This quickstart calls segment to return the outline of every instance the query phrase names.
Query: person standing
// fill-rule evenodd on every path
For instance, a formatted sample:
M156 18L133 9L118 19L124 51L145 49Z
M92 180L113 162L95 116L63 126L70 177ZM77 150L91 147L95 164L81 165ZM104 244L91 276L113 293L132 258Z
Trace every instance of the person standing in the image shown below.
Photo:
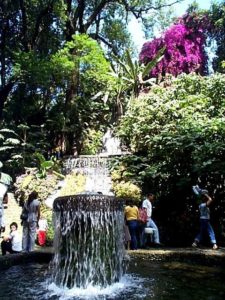
M138 220L139 216L138 207L135 205L134 205L132 200L129 200L125 208L124 212L125 216L125 220L127 225L128 226L131 237L131 250L137 250L137 244L138 226Z
M201 194L200 194L202 202L199 206L200 218L200 231L198 235L196 237L192 245L192 247L197 247L199 243L203 240L203 237L205 233L209 236L212 247L214 250L218 249L218 247L216 243L216 240L214 231L210 223L210 211L209 207L213 201L211 197L210 197L206 191L205 193L203 189Z
M12 180L11 176L5 173L1 172L0 173L0 233L3 232L4 232L4 209L3 200L8 190L8 189L12 182Z
M148 228L149 227L153 229L153 241L156 246L161 246L159 235L159 231L157 226L153 220L152 217L152 204L155 198L154 194L150 193L149 193L146 198L143 202L142 204L142 208L146 209L147 213L148 219L146 227Z
M27 220L22 220L23 229L22 248L24 252L30 252L34 250L35 241L38 222L40 217L40 203L38 199L38 192L34 191L30 193L30 194L27 201L24 205L24 206L28 213Z

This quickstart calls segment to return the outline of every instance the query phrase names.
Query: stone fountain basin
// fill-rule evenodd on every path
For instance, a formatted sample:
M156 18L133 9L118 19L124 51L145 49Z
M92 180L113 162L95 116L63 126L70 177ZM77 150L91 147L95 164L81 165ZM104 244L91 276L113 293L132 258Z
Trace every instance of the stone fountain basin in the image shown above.
M225 248L223 247L215 251L208 249L177 248L171 248L155 249L145 250L127 251L128 257L131 259L136 259L152 261L168 261L197 262L204 265L208 265L225 266ZM48 247L44 248L37 248L34 252L26 253L15 254L11 254L4 256L0 256L0 271L11 267L15 265L24 264L33 262L38 263L49 263L53 257L54 252L53 248Z

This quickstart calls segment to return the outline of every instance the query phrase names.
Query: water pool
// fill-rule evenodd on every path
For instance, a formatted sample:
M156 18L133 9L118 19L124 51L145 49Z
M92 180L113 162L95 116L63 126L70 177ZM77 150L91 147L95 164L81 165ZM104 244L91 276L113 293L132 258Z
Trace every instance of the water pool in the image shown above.
M48 264L30 264L14 266L7 270L1 271L0 286L0 300L7 300L15 299L20 300L42 300L46 299L53 300L85 299L92 300L96 299L103 300L123 300L127 299L134 300L140 299L147 300L188 300L192 299L201 300L225 300L225 269L218 267L212 267L180 262L156 262L141 260L142 261L132 260L127 273L120 282L103 290L96 288L90 287L86 290L73 289L71 290L60 290L49 281Z

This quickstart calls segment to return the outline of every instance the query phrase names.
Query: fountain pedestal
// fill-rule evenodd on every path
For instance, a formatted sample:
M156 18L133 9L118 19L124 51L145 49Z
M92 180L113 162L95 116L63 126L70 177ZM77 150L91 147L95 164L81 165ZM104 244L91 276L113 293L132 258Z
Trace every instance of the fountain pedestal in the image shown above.
M123 225L124 221L123 208L123 201L117 199L113 196L108 196L97 194L79 194L55 199L53 206L54 212L55 237L54 242L55 253L53 261L53 280L58 286L71 288L74 287L86 288L90 285L105 287L120 280L123 274L124 247L123 244Z

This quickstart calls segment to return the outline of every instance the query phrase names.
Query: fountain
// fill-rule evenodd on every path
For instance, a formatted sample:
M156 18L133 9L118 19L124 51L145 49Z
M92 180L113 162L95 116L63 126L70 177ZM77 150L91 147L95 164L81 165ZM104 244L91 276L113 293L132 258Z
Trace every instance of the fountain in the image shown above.
M164 300L173 299L190 299L194 294L196 299L224 299L225 292L224 281L224 268L219 266L224 262L225 254L218 252L216 261L211 252L207 259L204 252L195 253L191 248L188 253L173 253L169 249L166 258L164 253L148 253L132 251L132 262L125 273L123 237L123 202L110 195L111 191L108 168L110 163L107 157L93 156L72 158L66 162L64 166L67 173L74 171L86 175L87 179L84 193L56 198L53 204L55 231L55 239L54 243L55 249L54 257L50 264L44 262L49 262L47 254L43 253L41 264L35 255L31 263L15 265L7 270L1 270L0 287L0 298L5 299L68 300L113 300L160 299ZM11 255L12 259L17 255Z
M85 289L89 286L99 286L104 288L113 284L119 281L124 273L124 261L123 228L124 219L123 208L124 202L111 195L111 182L108 169L109 163L108 158L96 156L83 156L66 161L65 167L66 173L74 172L83 174L86 178L85 191L80 194L56 198L53 204L55 236L54 243L55 254L52 265L52 280L58 287L71 289L75 287Z
M112 133L112 131L109 127L103 137L103 153L105 153L107 155L121 155L122 153L121 147L121 143L119 139L118 138L113 136Z
M67 159L64 163L64 172L67 174L73 172L84 175L86 179L86 185L85 183L84 193L97 193L99 192L105 195L113 195L111 189L112 184L111 183L111 178L109 172L110 158L105 156L97 155L85 155L83 156L75 157L71 157Z
M55 218L55 253L53 263L53 280L57 286L70 288L77 287L85 289L91 285L96 286L105 287L119 281L124 273L124 250L122 234L123 230L123 202L117 199L113 196L107 196L99 194L81 194L65 197L60 197L55 200L53 205Z

